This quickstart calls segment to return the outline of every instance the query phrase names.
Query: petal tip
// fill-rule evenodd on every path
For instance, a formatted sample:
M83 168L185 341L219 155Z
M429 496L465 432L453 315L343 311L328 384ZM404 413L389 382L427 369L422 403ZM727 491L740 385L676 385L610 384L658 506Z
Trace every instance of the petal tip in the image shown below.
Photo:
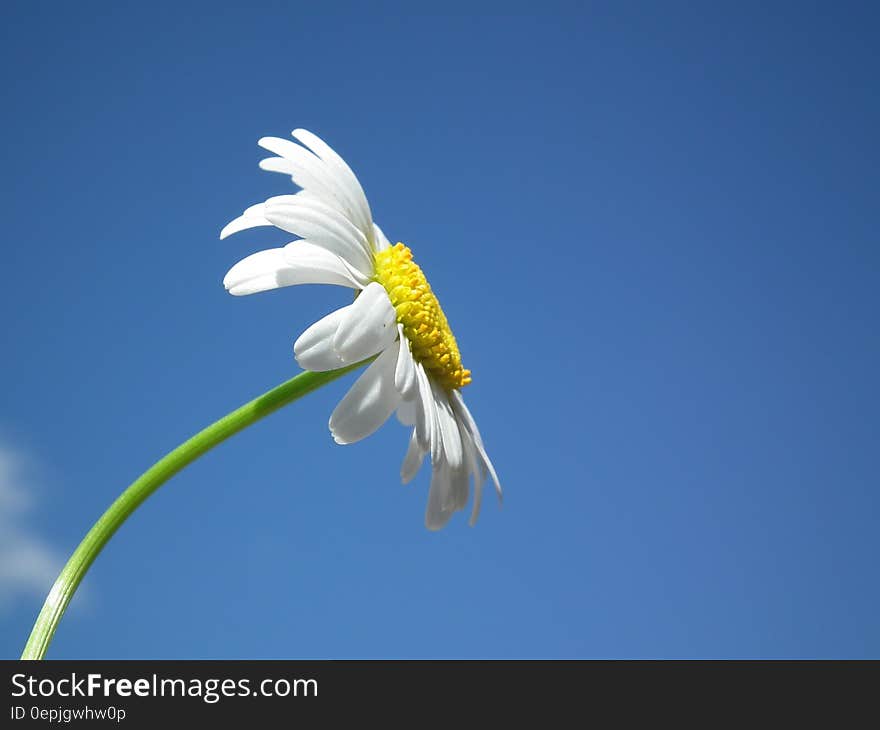
M434 532L438 532L443 529L446 523L444 522L436 522L427 518L426 518L425 522L425 526L429 531Z
M347 445L353 442L347 439L339 433L331 419L329 426L330 433L335 443L341 445Z

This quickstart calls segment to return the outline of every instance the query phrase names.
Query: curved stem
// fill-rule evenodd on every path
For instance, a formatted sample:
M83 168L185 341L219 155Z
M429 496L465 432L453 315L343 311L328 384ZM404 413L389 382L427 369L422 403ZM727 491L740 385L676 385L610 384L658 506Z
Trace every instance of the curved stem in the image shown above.
M364 364L358 364L327 372L304 372L258 397L223 417L174 449L148 469L117 498L87 533L62 570L47 597L22 653L21 659L42 659L61 619L75 591L96 557L126 519L154 492L171 477L214 447L248 426L308 393Z

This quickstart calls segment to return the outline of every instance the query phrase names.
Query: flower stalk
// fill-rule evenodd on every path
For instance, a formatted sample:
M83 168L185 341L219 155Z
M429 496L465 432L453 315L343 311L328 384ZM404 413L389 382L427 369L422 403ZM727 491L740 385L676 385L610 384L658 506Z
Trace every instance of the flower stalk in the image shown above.
M88 532L61 571L46 599L21 656L22 661L43 659L59 623L77 588L88 570L100 552L123 523L145 500L174 475L219 444L245 428L290 403L368 362L364 361L340 369L323 372L306 371L261 395L223 417L177 447L154 464L129 486L111 505Z

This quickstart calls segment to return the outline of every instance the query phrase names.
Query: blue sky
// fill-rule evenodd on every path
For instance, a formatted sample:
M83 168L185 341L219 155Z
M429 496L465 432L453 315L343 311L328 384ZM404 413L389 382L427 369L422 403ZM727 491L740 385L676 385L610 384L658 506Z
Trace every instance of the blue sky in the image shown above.
M276 4L5 3L2 12L3 249L0 474L0 650L17 657L56 567L119 491L159 456L214 419L297 372L291 343L309 324L351 298L346 289L304 286L235 300L220 285L227 268L251 252L287 241L278 231L257 230L220 242L218 230L246 206L292 190L283 177L259 171L257 138L305 127L323 136L355 168L385 233L410 245L443 303L475 382L464 391L506 488L504 509L488 498L476 529L461 515L436 535L423 528L428 473L405 488L397 479L408 433L394 422L357 446L339 447L329 437L326 419L354 377L333 384L227 442L165 486L126 524L95 564L49 651L56 658L880 657L878 439L878 144L876 11L870 4L644 3L445 4L442 12L416 13L410 4Z

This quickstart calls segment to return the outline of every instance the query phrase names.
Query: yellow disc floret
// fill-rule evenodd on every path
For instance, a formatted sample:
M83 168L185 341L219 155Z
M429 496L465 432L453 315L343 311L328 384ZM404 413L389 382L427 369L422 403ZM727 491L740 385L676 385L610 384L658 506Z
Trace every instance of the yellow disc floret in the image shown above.
M411 250L401 242L375 255L376 280L385 288L397 314L397 321L403 325L404 333L411 345L413 357L447 390L458 389L471 382L471 372L463 368L457 343L438 301L419 266L413 261Z

